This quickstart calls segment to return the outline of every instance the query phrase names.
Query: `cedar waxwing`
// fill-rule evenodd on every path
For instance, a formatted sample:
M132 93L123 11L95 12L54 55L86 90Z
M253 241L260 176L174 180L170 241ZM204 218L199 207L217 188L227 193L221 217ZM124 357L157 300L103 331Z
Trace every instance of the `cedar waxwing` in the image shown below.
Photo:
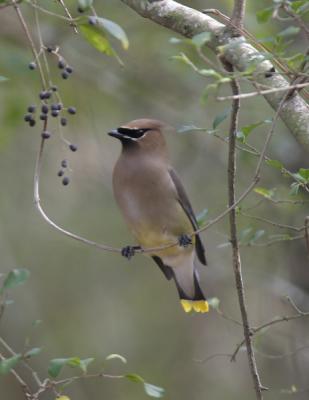
M162 247L176 242L175 246L156 251L152 254L148 253L159 267L168 280L174 279L178 291L182 307L185 311L208 312L208 303L199 285L198 274L194 263L195 253L202 264L206 265L205 251L199 235L191 236L198 227L195 215L179 177L169 163L167 148L163 133L171 130L172 128L159 121L150 119L139 119L126 124L110 132L109 135L119 139L122 145L122 151L113 171L113 186L115 198L132 233L138 242L142 249ZM129 259L138 247L126 246L121 253Z

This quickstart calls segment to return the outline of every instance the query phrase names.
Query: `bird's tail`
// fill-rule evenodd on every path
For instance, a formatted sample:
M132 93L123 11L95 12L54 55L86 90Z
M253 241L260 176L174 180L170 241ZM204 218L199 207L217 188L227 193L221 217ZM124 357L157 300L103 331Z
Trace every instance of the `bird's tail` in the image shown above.
M192 268L188 268L188 264L185 268L177 267L173 268L174 276L173 276L178 292L180 298L180 302L185 312L196 311L194 312L207 313L209 310L209 305L199 283L199 279L198 274L196 269L192 264Z

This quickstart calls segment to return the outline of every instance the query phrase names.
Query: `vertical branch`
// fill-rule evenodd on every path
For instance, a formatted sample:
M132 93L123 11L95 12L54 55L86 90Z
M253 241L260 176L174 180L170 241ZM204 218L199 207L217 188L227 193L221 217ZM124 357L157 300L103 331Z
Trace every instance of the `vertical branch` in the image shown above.
M232 30L233 36L238 36L240 35L239 31L243 30L243 22L245 14L245 12L246 0L235 0L234 2L234 6L231 19L231 25L236 27L237 28L235 33L233 27Z
M242 275L240 254L237 236L236 213L235 208L232 208L229 213L230 229L230 241L232 246L233 256L233 264L234 274L240 309L242 318L244 334L250 370L253 381L257 399L262 400L262 387L257 369L255 357L252 345L251 332L246 305L243 281ZM237 98L233 100L231 120L229 132L229 144L228 167L228 191L229 207L235 203L235 188L236 166L236 137L240 104L240 100ZM231 82L231 84L233 95L238 95L240 92L239 84L234 78Z

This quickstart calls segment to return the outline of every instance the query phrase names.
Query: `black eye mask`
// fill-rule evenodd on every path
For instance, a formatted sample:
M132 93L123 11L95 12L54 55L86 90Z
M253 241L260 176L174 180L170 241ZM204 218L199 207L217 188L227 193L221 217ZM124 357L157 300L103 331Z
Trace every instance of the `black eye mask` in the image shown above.
M127 128L121 127L117 129L117 132L123 135L133 139L138 139L142 137L147 131L152 130L149 128L140 128L142 129L134 128Z

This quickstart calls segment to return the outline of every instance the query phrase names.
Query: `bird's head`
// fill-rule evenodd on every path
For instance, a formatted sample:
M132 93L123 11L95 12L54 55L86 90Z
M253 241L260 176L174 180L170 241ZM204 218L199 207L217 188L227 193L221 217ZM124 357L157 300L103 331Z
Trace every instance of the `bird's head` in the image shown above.
M118 128L108 132L109 135L118 139L121 141L124 150L129 149L142 149L145 151L149 151L153 152L160 149L165 151L166 145L163 134L174 129L162 122L157 120L149 119L138 119L125 124Z

